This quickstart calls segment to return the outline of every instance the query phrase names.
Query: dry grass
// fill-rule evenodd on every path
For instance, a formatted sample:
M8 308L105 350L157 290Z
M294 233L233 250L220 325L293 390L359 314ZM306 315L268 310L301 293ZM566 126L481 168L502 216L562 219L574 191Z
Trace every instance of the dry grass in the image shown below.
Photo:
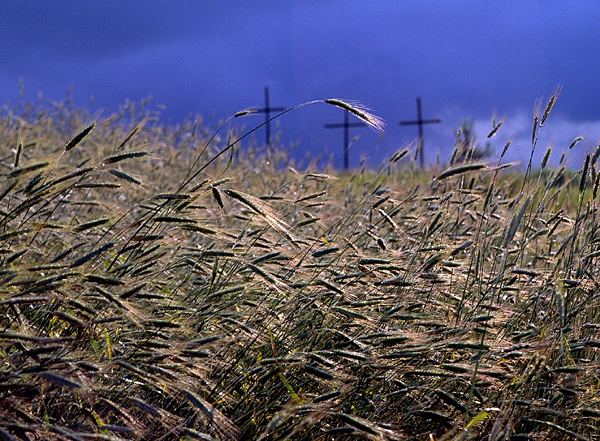
M547 170L548 158L538 172L533 166L524 174L482 164L455 165L435 175L398 162L405 152L395 154L383 173L364 171L338 176L300 169L280 150L269 151L269 159L249 151L234 151L228 141L243 137L234 131L221 138L194 121L175 127L160 126L149 113L130 104L108 120L91 122L86 114L63 102L49 108L32 105L6 110L0 119L0 138L3 144L0 184L0 438L9 440L252 439L272 440L409 439L597 439L600 405L597 393L600 339L596 270L600 249L597 225L598 152L589 155L580 173ZM556 97L551 99L540 123L535 116L534 143Z

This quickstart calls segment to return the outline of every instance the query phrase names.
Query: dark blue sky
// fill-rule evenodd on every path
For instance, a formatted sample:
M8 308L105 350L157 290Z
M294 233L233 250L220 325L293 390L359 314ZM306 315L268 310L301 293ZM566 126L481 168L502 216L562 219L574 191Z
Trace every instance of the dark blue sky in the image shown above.
M444 160L450 154L455 132L463 120L474 120L479 137L483 139L491 127L492 113L509 118L493 142L499 152L508 137L516 136L507 159L526 159L530 150L531 122L536 99L547 98L558 83L564 85L559 100L544 129L540 150L542 155L548 142L555 146L555 160L577 135L586 136L577 153L593 149L600 138L600 43L600 8L596 0L540 0L491 2L462 0L364 1L359 0L199 1L95 1L18 1L0 0L0 103L19 103L18 82L23 78L28 99L36 99L39 91L50 100L61 100L70 88L76 104L90 107L91 113L103 107L106 117L127 99L137 101L152 95L154 105L165 104L164 116L176 122L196 113L219 121L249 106L263 107L264 86L270 86L271 105L289 107L314 99L337 98L357 100L369 106L389 124L382 138L365 128L352 129L351 136L361 135L351 149L351 166L357 166L361 154L369 157L373 166L418 135L416 127L399 126L398 121L416 118L416 96L423 97L424 118L442 118L442 124L425 127L426 156L432 162L438 150ZM278 120L284 142L300 141L296 153L328 151L336 156L335 165L342 166L342 130L325 130L323 124L343 122L342 110L326 105L307 106ZM252 116L242 120L246 128L261 123L264 116ZM264 141L264 132L258 132L257 140Z

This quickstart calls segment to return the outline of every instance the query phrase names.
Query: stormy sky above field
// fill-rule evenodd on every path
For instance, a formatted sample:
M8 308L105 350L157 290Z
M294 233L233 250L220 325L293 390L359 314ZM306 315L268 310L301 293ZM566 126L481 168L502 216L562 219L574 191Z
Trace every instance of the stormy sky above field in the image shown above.
M416 119L416 96L422 96L424 118L441 118L443 123L425 126L426 158L432 164L438 154L447 161L454 143L455 134L462 121L472 120L482 142L492 126L492 116L508 118L492 142L498 153L511 136L515 137L505 160L527 160L531 149L531 124L536 100L545 102L557 85L562 84L562 93L543 130L537 153L542 156L548 144L553 146L555 162L576 136L586 137L569 154L575 167L585 152L594 149L600 139L600 86L598 64L600 57L600 11L595 0L509 0L501 2L453 0L376 1L342 0L168 1L164 0L0 1L0 105L20 103L19 79L24 80L26 100L36 100L40 91L47 100L61 101L70 89L75 103L108 116L127 100L138 101L152 95L152 106L164 105L163 120L176 123L196 114L215 123L246 107L264 107L264 86L270 87L271 105L289 107L314 99L337 98L357 100L369 106L388 123L382 137L363 127L351 129L351 137L360 136L351 148L351 166L356 167L362 155L374 166L417 137L417 126L399 126L399 121ZM287 144L296 143L295 156L334 154L336 167L342 165L342 131L324 129L324 123L342 123L343 110L320 103L284 115L271 129ZM248 129L264 121L263 114L238 120ZM259 130L255 139L264 143L265 130Z

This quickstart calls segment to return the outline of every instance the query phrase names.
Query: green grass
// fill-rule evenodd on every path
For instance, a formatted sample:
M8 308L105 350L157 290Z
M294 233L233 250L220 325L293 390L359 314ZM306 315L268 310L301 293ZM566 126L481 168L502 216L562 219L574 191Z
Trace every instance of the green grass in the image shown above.
M530 165L525 173L502 168L502 162L451 164L445 169L420 171L412 164L393 160L379 171L361 170L344 175L300 167L281 149L231 149L230 143L244 135L226 126L215 133L192 121L179 126L161 126L152 114L131 104L105 121L97 121L65 102L49 108L32 105L6 110L0 119L0 259L0 438L76 440L220 439L309 440L372 439L597 439L600 411L598 388L600 318L596 270L600 256L600 233L597 228L597 153L588 155L587 165L577 173ZM547 114L535 120L533 148Z

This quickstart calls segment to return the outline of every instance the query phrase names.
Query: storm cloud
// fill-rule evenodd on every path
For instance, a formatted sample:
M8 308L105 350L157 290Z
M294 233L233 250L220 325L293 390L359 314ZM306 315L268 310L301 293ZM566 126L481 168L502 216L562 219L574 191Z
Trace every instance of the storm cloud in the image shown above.
M482 141L491 127L492 115L508 118L494 142L498 151L510 136L515 136L511 159L527 160L534 104L541 98L547 98L558 84L564 85L557 104L545 127L541 144L553 144L558 152L580 134L586 138L579 148L591 150L600 138L600 84L596 66L600 56L600 10L594 1L507 1L500 3L451 0L391 1L226 1L178 2L157 0L135 1L38 2L27 0L18 2L0 1L0 90L3 104L20 102L18 82L24 80L27 99L34 100L39 92L51 100L61 100L69 89L76 104L114 110L127 99L137 101L152 95L154 104L165 104L164 119L175 122L197 114L207 119L221 120L246 107L263 107L264 86L270 87L271 105L290 107L312 99L338 98L358 100L372 108L389 123L382 138L364 128L353 129L351 135L360 137L352 146L351 166L357 166L361 156L368 156L373 166L416 137L416 127L399 126L399 121L416 119L416 96L422 96L424 118L441 118L443 123L425 127L427 153L430 163L438 152L443 159L449 156L456 132L462 121L472 120ZM291 112L277 122L284 143L298 143L297 152L331 152L341 166L342 132L323 128L325 123L343 122L342 110L322 105ZM243 121L248 128L263 121L262 115Z

